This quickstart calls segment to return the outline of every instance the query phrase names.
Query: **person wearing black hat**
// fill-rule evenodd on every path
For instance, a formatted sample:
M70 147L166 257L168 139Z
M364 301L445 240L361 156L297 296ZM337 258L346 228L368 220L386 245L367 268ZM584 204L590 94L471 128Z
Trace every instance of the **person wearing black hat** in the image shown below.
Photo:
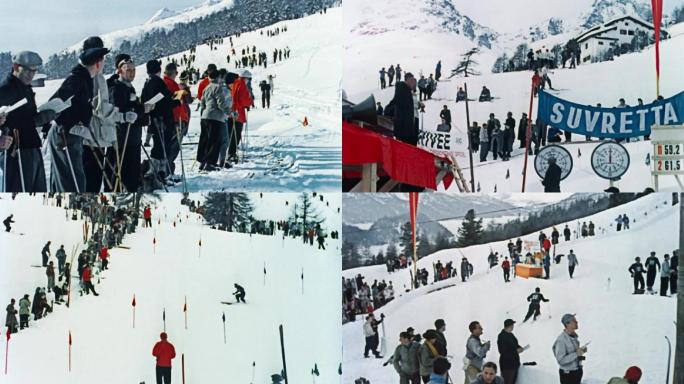
M111 101L118 109L121 114L128 115L127 122L121 122L117 124L117 137L120 159L121 182L128 192L137 192L140 186L142 130L145 113L150 111L154 106L144 107L137 95L132 83L136 76L136 66L129 54L120 54L115 57L116 74L108 79ZM111 148L106 154L112 164L116 159L116 153ZM114 180L112 169L108 169L108 176L110 180ZM132 122L128 122L133 117L132 112L136 115Z
M520 346L517 339L513 333L515 321L511 319L506 319L504 322L504 327L498 336L497 341L497 346L500 354L499 363L503 379L505 384L515 384L516 382L518 370L520 366L520 359L519 354L523 352L525 348Z
M412 74L407 73L405 81L396 82L394 97L386 108L393 107L394 113L393 119L394 123L394 135L396 139L405 143L415 146L418 141L418 116L415 112L414 102L412 92L414 92L416 87L416 81Z
M41 57L36 52L22 51L12 57L12 71L0 83L0 106L10 106L22 100L26 100L25 104L0 119L0 140L4 149L3 170L6 189L2 192L46 192L47 188L43 157L41 151L41 139L36 128L45 125L56 118L57 114L51 110L37 111L35 95L30 84L42 63Z
M522 115L519 121L518 128L517 139L519 140L520 144L519 148L525 148L527 143L526 144L527 132L528 119L526 113L522 113Z
M437 334L437 338L435 344L435 346L440 356L447 356L447 342L444 333L446 329L446 325L444 319L437 319L434 323Z
M151 122L148 129L152 131L154 145L151 151L151 159L153 163L150 168L150 172L154 172L160 175L164 175L164 179L172 174L174 169L174 165L170 160L169 153L172 143L175 139L175 125L173 117L173 109L181 105L181 103L169 90L161 77L161 62L157 60L151 60L146 63L147 72L149 76L142 90L141 99L144 104L159 94L163 95L162 99L155 104L155 108L151 111L150 116Z
M92 136L89 129L93 113L92 103L94 95L94 77L101 73L104 67L104 59L109 50L103 47L102 40L98 37L91 37L85 40L79 59L79 64L74 67L71 72L51 99L59 98L64 101L70 100L71 106L62 112L56 120L56 125L53 125L48 134L49 147L51 155L51 164L50 189L55 192L85 192L85 175L83 163L83 138Z

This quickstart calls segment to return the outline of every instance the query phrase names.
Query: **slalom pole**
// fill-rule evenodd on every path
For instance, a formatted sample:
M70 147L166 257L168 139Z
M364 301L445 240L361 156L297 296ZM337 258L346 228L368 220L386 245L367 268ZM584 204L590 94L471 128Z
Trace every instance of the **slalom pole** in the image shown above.
M183 352L182 357L182 383L185 384L185 357Z
M521 192L525 192L526 181L528 158L530 144L531 132L532 119L531 121L533 104L534 94L534 84L532 84L531 87L530 101L529 105L528 118L528 122L526 131L526 144L524 162L523 174L523 178ZM538 140L542 140L539 137Z
M250 382L250 384L253 384L254 383L255 375L255 361L253 361L252 366L252 378Z
M69 348L68 367L68 371L71 372L72 350L72 337L71 332L69 329L69 333L68 342Z
M5 152L3 158L3 187L2 192L5 193L7 192L7 185L6 181L7 171L7 162L8 150L5 150Z
M164 332L166 332L166 328L165 315L165 307L163 310L163 328Z
M178 138L179 151L181 159L181 166L183 182L184 191L183 192L187 193L187 187L186 176L184 166L184 164L182 146L182 141L181 134L182 136L181 127L181 122L180 118L179 118L176 130L177 140Z
M303 296L304 294L304 276L303 269L302 267L301 278L302 294Z
M200 236L198 244L198 258L201 258L201 251L202 243L201 238L201 234L200 232Z
M135 316L136 302L135 295L134 293L132 304L132 311L133 319L132 326L133 324L133 329L135 329Z
M223 312L222 318L223 324L224 342L225 345L227 343L226 334L226 321L225 312Z
M185 301L183 309L185 321L185 328L187 331L187 296L185 296Z
M10 334L11 336L10 328L8 327L6 335L7 342L6 343L6 349L5 368L5 375L7 375L8 369L8 357L9 345L9 341L11 337Z
M264 261L263 276L263 283L265 287L266 284L266 264Z
M472 144L473 140L471 138L468 132L469 137L469 161L470 165L471 187L471 192L474 193L476 192L475 183L474 171L473 158L473 151ZM466 131L467 133L470 128L469 106L468 99L468 94L467 83L464 83L465 98L466 116L467 124Z
M284 343L283 327L282 323L279 327L280 339L281 347L281 351L283 366L283 374L285 382L285 384L289 384L288 382L288 378L286 366L285 350Z
M156 254L156 229L154 230L153 243L153 256L157 255Z
M18 161L20 174L20 178L22 190L22 192L26 192L25 187L25 183L23 169L23 165L21 155L21 151L19 143L19 136L18 129L14 129L14 136L16 139L17 144L16 147L16 151L18 155Z

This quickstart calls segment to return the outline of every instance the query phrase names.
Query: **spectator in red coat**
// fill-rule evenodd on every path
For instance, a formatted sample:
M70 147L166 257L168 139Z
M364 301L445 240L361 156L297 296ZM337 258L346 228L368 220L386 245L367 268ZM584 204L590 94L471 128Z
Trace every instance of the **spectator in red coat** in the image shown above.
M253 102L245 79L251 79L251 73L246 70L241 73L239 78L233 82L231 93L232 99L232 111L237 112L237 117L234 122L234 132L231 132L231 140L229 144L229 158L232 162L236 160L236 152L241 140L243 124L247 123L247 111Z
M149 206L146 206L143 212L144 222L144 227L150 227L152 226L151 219L152 213L151 215L151 210Z
M198 85L197 97L198 101L202 99L203 92L205 88L209 85L211 81L208 76L208 72L213 71L217 71L217 68L215 64L209 64L207 70L205 71L205 75Z
M102 247L100 251L100 258L102 262L102 269L104 270L108 269L108 258L109 256L107 247Z
M506 282L510 282L510 271L511 265L509 260L507 256L506 256L502 264L503 271L504 277L504 281Z
M82 281L85 292L88 295L91 290L95 296L99 296L99 295L95 290L91 280L92 276L92 272L91 265L89 264L84 267L82 274Z
M543 241L543 246L544 250L548 256L551 246L551 241L547 238L546 237Z
M534 97L538 96L537 95L538 89L540 88L542 79L538 72L538 70L535 70L532 78L533 90Z
M164 384L171 384L171 361L176 355L175 348L171 343L167 341L167 334L163 331L160 335L160 339L154 346L152 354L156 359L156 380L157 384L162 384L162 379Z

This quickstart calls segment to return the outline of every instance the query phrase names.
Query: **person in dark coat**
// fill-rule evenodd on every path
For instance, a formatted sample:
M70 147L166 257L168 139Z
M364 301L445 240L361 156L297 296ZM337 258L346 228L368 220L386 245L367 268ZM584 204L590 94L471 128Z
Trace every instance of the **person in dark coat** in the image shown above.
M233 285L237 291L232 294L235 296L238 303L240 302L245 303L245 298L246 294L244 288L238 284L237 283Z
M447 356L447 342L444 333L446 329L446 325L444 319L437 319L434 324L436 329L437 337L434 345L438 352L439 356Z
M440 118L444 119L445 123L451 127L451 113L446 104L445 106L444 104L442 112L441 110L440 113Z
M563 232L565 240L566 241L570 241L571 236L571 232L567 224L566 224L564 229Z
M673 250L673 254L670 260L671 275L670 280L670 291L671 295L675 295L677 292L678 265L678 250Z
M103 47L102 40L98 37L90 37L84 42L79 59L79 64L74 67L71 72L51 99L71 100L71 106L60 113L59 117L55 120L57 124L52 127L48 134L49 148L51 156L50 189L55 192L86 192L86 178L83 160L83 139L91 136L90 126L93 115L92 101L94 97L94 78L104 70L104 58L109 53L108 49Z
M437 63L435 71L435 80L438 81L440 80L441 76L441 60Z
M3 220L4 227L5 225L5 230L6 232L10 232L11 230L11 223L12 223L16 222L13 219L13 214L12 214Z
M646 288L650 293L653 289L653 285L654 285L657 272L660 270L661 266L659 261L656 256L655 252L651 252L649 257L645 261L645 267L647 271Z
M262 108L270 108L270 95L271 87L269 83L265 80L262 80L259 84L260 90L261 88L262 98Z
M560 192L560 183L562 171L560 167L556 163L555 158L549 158L548 161L549 165L542 183L544 186L544 192Z
M524 323L534 314L533 321L540 315L540 302L549 302L550 300L545 298L540 292L540 287L536 287L535 292L528 296L527 301L530 302L529 306L528 311L523 321Z
M118 146L121 158L121 180L127 192L136 192L140 186L142 130L145 119L145 108L137 95L132 83L136 75L136 67L130 56L126 54L121 54L116 56L115 63L118 72L107 80L110 96L110 102L123 114L133 118L133 123L117 123L116 129ZM116 158L116 151L110 147L106 155L111 164L115 164ZM111 180L115 180L112 170L107 168L107 177ZM151 105L147 110L151 111L155 105Z
M160 76L161 72L161 62L156 60L147 61L146 67L149 77L145 83L141 95L142 102L145 103L161 93L164 97L156 103L154 108L150 113L150 125L148 129L152 131L153 145L150 155L152 159L155 163L152 171L162 173L167 176L173 174L174 168L174 164L170 162L167 153L176 139L175 124L173 116L173 109L181 105L181 101L175 98Z
M394 109L394 135L396 139L411 145L417 145L418 139L418 116L415 115L415 107L412 93L416 88L416 81L411 73L406 73L406 80L396 83L395 90L395 94L393 99L390 103Z
M633 279L634 290L633 294L643 293L644 287L644 277L643 279L644 267L640 261L640 257L636 257L634 263L630 265L629 270L630 274Z
M520 358L519 354L523 352L524 348L519 345L518 341L513 332L515 321L511 319L506 319L504 322L504 327L498 336L497 340L497 344L500 355L499 362L499 366L501 370L501 375L504 380L504 384L515 384L517 379L518 370L520 366Z
M12 70L0 84L0 106L10 106L21 100L27 100L25 104L7 115L0 127L2 134L11 137L13 144L5 153L9 154L7 161L6 192L46 192L47 188L43 157L41 151L41 140L36 127L40 127L55 119L57 115L53 110L46 110L38 113L35 98L35 94L31 86L32 81L42 63L40 56L36 52L22 51L12 57ZM20 148L21 162L21 172L19 162L19 152L16 148ZM23 173L24 184L22 186L21 173Z
M17 315L18 311L14 306L16 301L12 298L10 304L6 308L6 320L5 325L10 333L14 333L18 332L18 325L19 323L17 319Z

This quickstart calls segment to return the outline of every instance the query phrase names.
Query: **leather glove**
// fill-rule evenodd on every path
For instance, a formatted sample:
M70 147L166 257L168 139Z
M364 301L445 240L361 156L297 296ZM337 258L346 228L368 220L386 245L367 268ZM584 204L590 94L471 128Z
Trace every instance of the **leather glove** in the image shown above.
M129 111L124 114L124 122L129 123L133 123L137 120L138 114L132 111Z

